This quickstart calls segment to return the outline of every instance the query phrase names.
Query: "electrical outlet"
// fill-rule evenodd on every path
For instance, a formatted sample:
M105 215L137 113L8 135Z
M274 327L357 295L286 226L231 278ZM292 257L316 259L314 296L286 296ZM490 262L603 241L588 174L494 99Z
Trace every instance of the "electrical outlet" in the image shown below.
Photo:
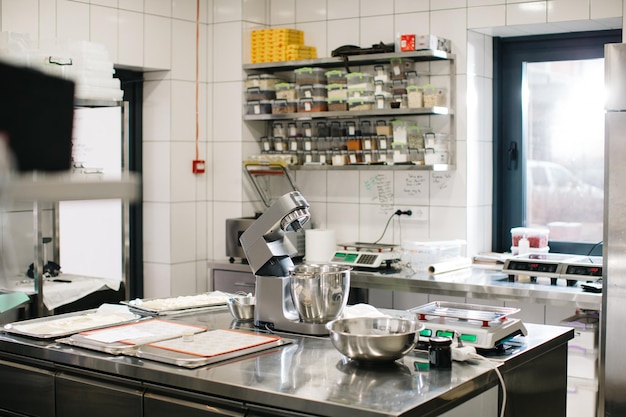
M403 215L401 220L402 222L413 221L427 221L428 219L428 212L427 208L419 207L415 208L409 208L403 209L403 211L407 211L409 210L413 213L409 216L405 216Z

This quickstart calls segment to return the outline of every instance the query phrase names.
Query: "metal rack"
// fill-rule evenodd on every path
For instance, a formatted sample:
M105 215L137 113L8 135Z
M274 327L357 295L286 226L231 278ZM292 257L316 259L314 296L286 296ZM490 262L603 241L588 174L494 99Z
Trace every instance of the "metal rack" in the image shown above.
M34 256L33 268L37 301L37 317L45 316L45 307L43 301L43 289L44 283L43 270L45 261L44 256L42 229L42 203L53 203L53 225L54 257L58 260L59 252L59 223L58 218L60 201L102 199L118 198L122 200L122 246L123 250L122 259L123 270L122 275L127 299L129 295L129 287L128 283L129 269L128 257L130 252L129 243L129 203L140 196L140 181L139 176L128 172L128 102L79 100L75 103L76 107L120 107L122 114L122 176L118 178L93 179L83 175L66 172L62 173L55 173L35 172L28 174L23 174L12 177L7 187L14 201L19 202L33 202L33 238Z

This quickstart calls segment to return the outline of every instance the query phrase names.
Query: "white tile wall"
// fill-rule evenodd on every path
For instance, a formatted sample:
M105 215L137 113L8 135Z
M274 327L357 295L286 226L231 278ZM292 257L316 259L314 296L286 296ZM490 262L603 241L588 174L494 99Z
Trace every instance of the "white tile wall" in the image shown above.
M111 58L118 56L118 30L119 26L118 11L117 9L109 7L104 7L92 6L90 9L90 22L89 26L90 32L90 40L104 45L107 49Z
M402 188L408 172L380 171L390 190L387 195L364 185L378 171L304 171L296 173L298 184L310 199L318 227L335 228L338 242L378 238L391 209L410 208L416 211L416 217L396 219L391 223L388 239L432 239L467 238L469 251L489 250L491 229L491 81L491 36L554 32L564 30L621 27L623 0L559 0L541 1L519 0L383 0L201 0L200 51L199 146L200 158L206 160L206 175L192 175L190 167L195 155L195 41L196 4L194 0L117 0L71 1L1 0L0 30L22 32L43 43L58 37L104 42L116 64L145 69L144 102L144 210L145 296L152 297L199 290L207 286L203 264L210 259L224 259L224 220L264 209L241 170L241 158L259 152L255 139L265 130L262 123L242 123L242 63L249 59L249 30L269 25L303 28L306 43L317 47L319 56L328 56L333 49L344 44L367 45L381 41L391 42L398 32L432 33L451 39L456 59L456 115L457 170L449 173L419 173L426 176L423 194L410 198ZM22 224L29 218L28 207L6 214ZM427 66L435 74L447 74L445 64ZM440 129L444 122L433 116L427 123Z
M548 3L548 21L551 22L567 21L589 19L590 7L590 0L550 0Z

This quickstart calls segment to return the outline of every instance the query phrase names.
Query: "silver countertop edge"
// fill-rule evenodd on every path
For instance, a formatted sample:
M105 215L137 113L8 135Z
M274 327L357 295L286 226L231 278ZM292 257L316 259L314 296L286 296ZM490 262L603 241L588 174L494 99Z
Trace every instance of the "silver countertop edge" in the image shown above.
M550 285L550 278L538 278L536 283L522 282L517 281L509 282L508 276L500 271L473 267L469 269L431 276L424 274L416 274L411 276L401 273L388 274L374 271L368 271L352 270L351 275L351 286L356 288L379 289L410 292L423 292L434 294L475 298L491 299L503 301L526 302L563 306L572 306L583 309L600 310L602 303L602 294L583 291L579 286L565 286L565 280L558 279L557 285ZM219 269L252 273L249 265L240 263L230 263L226 260L209 262L209 269Z
M350 367L344 368L342 355L334 349L329 339L279 334L283 337L293 337L294 344L194 369L187 369L133 357L115 356L47 341L41 341L0 333L0 358L6 355L53 363L53 368L60 370L96 372L139 380L144 386L171 388L225 398L249 404L265 405L305 413L316 409L316 414L330 416L343 416L349 413L356 417L400 416L418 412L422 415L432 415L451 408L471 398L472 392L478 393L497 385L497 379L491 370L493 365L482 364L472 365L454 363L447 382L440 385L431 380L437 374L427 373L422 376L432 384L420 390L416 387L399 387L395 376L383 372L383 377L393 384L382 384L374 389L369 384L384 382L376 370ZM513 368L564 344L573 337L573 329L565 327L527 324L529 334L523 339L526 349L508 356L501 366L504 370ZM213 312L196 316L196 321L190 317L180 318L186 322L224 328L231 320L228 312ZM428 361L427 356L418 353L405 356L397 366L403 370L403 382L414 383L418 377L413 361ZM362 389L367 389L367 395L363 396ZM399 315L408 314L398 310Z

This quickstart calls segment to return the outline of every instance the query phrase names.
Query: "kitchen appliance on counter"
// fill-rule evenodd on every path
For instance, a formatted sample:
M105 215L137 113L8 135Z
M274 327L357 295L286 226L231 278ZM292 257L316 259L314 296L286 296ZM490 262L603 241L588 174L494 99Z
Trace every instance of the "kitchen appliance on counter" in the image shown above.
M240 237L245 231L262 214L258 213L256 216L235 218L226 219L226 255L229 259L229 263L235 263L239 259L242 263L248 262L240 242ZM291 231L286 231L285 236L295 248L296 252L292 259L296 260L301 260L305 254L305 239L304 234Z
M346 265L368 269L371 268L390 268L393 262L400 260L401 254L396 245L375 243L353 242L355 243L343 243L337 245L337 249L330 261L336 264Z
M431 337L445 337L457 339L460 343L484 350L495 350L502 349L507 342L517 335L525 336L529 333L520 319L507 317L520 311L516 308L511 308L439 301L435 301L421 306L407 310L415 314L420 323L424 324L424 329L420 331L420 341L426 341Z
M286 165L283 161L244 161L244 171L267 209L275 199L270 189L274 190L277 195L281 196L290 191L298 191L294 181L289 172ZM225 237L226 241L226 255L233 264L238 258L244 263L248 262L240 242L240 238L244 231L249 227L260 217L262 213L257 213L253 216L226 219ZM293 258L298 261L302 260L305 255L305 235L288 229L284 234L296 249Z
M559 279L565 279L568 286L574 286L579 280L588 282L600 280L602 278L603 266L602 257L596 256L585 256L568 254L550 253L531 253L515 256L507 259L504 264L502 272L509 275L509 281L514 281L516 275L526 275L530 276L532 282L536 282L536 277L546 277L551 279L551 285L557 285Z
M295 333L313 335L328 335L325 323L337 317L341 312L347 301L349 290L349 272L351 268L334 265L316 266L311 270L301 270L295 267L291 256L295 254L295 248L285 236L286 231L301 231L310 218L309 205L299 191L292 191L279 198L241 235L240 242L249 264L256 278L255 291L256 298L255 317L255 326ZM307 309L314 308L309 316Z

